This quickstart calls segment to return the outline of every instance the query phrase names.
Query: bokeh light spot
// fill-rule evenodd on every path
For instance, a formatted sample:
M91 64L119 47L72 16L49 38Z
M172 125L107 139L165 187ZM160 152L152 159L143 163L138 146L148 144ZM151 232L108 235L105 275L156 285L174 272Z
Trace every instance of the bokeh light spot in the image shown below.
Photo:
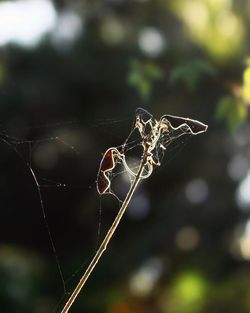
M56 11L50 0L20 0L18 1L6 1L0 2L0 45L5 45L11 42L19 44L25 46L33 46L37 44L44 34L50 31L54 26L56 22Z
M187 226L182 228L177 232L176 239L176 244L179 249L185 251L189 251L195 249L198 244L200 240L200 237L198 232L195 228L190 226Z
M122 43L125 39L127 34L127 30L125 25L118 19L114 17L108 17L103 20L101 28L101 36L105 43L112 45L118 45Z
M242 210L249 210L250 208L250 171L248 171L246 176L240 183L236 192L236 197L237 203Z
M152 258L147 261L141 268L131 279L130 284L130 288L133 294L134 294L138 296L145 296L149 294L153 289L154 287L161 275L163 270L163 266L161 261L157 258Z
M233 238L230 249L233 256L238 259L242 259L248 261L250 261L250 219L248 219L245 223L241 223L237 225L235 229Z
M162 301L164 312L179 313L179 312L192 313L197 313L201 312L201 307L205 297L207 289L207 282L201 274L195 271L187 271L179 274L176 278L173 283L171 290L168 289L165 297Z
M248 160L241 154L235 154L229 162L227 168L229 176L234 180L242 179L245 175L249 167Z
M199 204L203 202L207 199L209 192L208 186L206 182L202 179L198 178L191 181L186 185L185 192L186 196L189 201L190 202L194 204Z
M156 57L160 55L163 51L166 46L166 42L165 37L164 39L162 35L157 29L150 27L146 27L140 32L139 37L139 46L142 51L147 55L152 57Z
M76 38L78 38L81 33L83 27L82 22L82 21L79 16L72 11L67 11L62 13L61 13L59 17L56 25L52 33L52 41L55 46L61 48L59 49L64 49L70 47L73 42L74 42Z

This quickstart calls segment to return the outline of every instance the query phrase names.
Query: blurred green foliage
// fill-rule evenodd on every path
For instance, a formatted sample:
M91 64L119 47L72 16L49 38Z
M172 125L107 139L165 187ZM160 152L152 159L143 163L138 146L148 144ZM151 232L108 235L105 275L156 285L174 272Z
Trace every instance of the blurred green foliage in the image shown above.
M208 75L215 76L217 73L217 69L205 60L199 60L197 59L190 62L176 66L172 71L170 74L169 78L170 82L174 83L180 81L181 81L186 85L189 90L194 91L200 81L202 76L207 74Z
M238 85L236 84L231 84L231 95L227 95L222 97L218 103L218 105L216 113L216 117L221 120L225 120L228 127L232 131L238 128L241 124L247 120L249 110L250 96L250 68L248 65L243 71L242 79L242 83Z
M170 294L172 294L172 300L175 303L170 304L169 311L178 313L185 312L189 313L194 312L192 313L200 312L207 296L208 296L207 289L207 283L203 277L199 273L191 272L185 272L176 277Z
M95 189L95 180L102 154L107 148L121 145L130 131L136 108L144 106L158 119L164 114L180 115L200 120L209 125L208 132L189 141L183 140L168 147L161 167L156 169L151 177L141 185L135 198L109 248L70 312L105 313L245 313L250 311L249 229L245 226L242 234L237 230L250 219L250 200L242 206L239 200L241 187L249 170L249 136L250 64L242 65L250 49L249 28L250 12L249 1L186 0L131 0L55 1L54 5L58 15L55 27L32 48L11 43L1 47L0 62L0 137L1 141L0 184L1 207L0 272L0 313L57 313L68 296L64 291L42 215L38 191L41 191L48 222L62 269L67 291L72 291L96 249L97 235L101 238L113 220L119 205L118 201L110 196L99 197ZM75 37L69 32L80 19L82 32ZM30 165L38 180L39 190L30 172ZM243 187L243 200L248 200L249 190ZM239 249L235 252L232 248L236 239Z
M0 84L3 82L6 76L6 70L4 64L1 64L0 62Z
M188 1L182 0L178 0L172 1L170 5L175 13L183 22L186 28L188 35L206 51L216 62L224 63L229 61L240 55L243 48L245 36L245 30L243 22L237 11L233 10L234 4L232 1L224 0L219 1L211 0L203 0L205 1L193 0ZM243 4L247 8L247 4Z
M218 107L216 113L216 117L220 120L225 120L227 125L229 129L233 131L234 130L238 127L246 120L248 115L248 111L246 106L243 102L242 99L234 97L235 96L224 96L218 103Z
M127 77L128 84L135 88L137 91L142 100L149 100L149 99L152 94L153 87L155 81L163 79L164 74L162 70L156 65L152 63L146 62L141 62L137 60L132 60L129 67L128 74L128 79Z
M243 74L243 91L242 89L243 98L244 102L249 105L250 103L250 60L247 61L247 66L244 71Z
M39 294L41 290L42 280L43 265L36 255L33 255L28 252L19 250L21 248L6 246L1 246L0 255L0 273L1 277L0 290L1 290L0 297L1 308L2 312L6 312L10 311L14 313L17 312L33 312L36 307L45 305L46 303L45 299L39 303Z

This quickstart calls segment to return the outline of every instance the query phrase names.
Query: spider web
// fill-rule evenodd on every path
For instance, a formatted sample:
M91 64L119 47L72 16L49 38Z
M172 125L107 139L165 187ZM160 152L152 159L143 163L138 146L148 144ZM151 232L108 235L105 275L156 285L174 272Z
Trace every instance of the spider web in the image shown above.
M56 175L51 174L56 168L53 158L56 158L56 154L67 154L79 158L83 155L78 150L78 149L62 136L50 136L37 139L23 139L10 135L4 129L0 133L0 141L2 142L1 149L3 158L7 156L12 155L11 160L15 161L16 163L15 168L17 168L23 164L23 166L29 174L32 180L32 184L35 185L35 196L38 200L40 209L41 209L42 219L48 236L48 240L53 254L62 285L64 297L68 293L67 288L67 282L74 277L75 273L71 274L70 275L69 279L65 278L54 240L54 233L51 232L51 224L48 219L47 215L48 211L47 204L44 195L45 190L56 189L66 191L70 191L75 189L79 190L83 188L83 184L71 184L64 181L62 177L58 180L54 178ZM43 149L45 149L49 155L44 158L40 156L44 155ZM47 131L48 128L54 127L45 125L44 127ZM16 158L22 163L16 162ZM59 126L61 125L59 124L54 126ZM10 153L7 151L14 152L9 154ZM70 203L67 205L70 207Z
M17 167L23 164L24 170L31 178L35 188L34 192L37 199L42 215L42 219L48 235L48 243L54 256L56 265L63 290L62 300L60 300L53 312L57 312L59 307L66 295L70 293L68 290L68 284L84 270L88 260L79 265L75 271L66 277L64 270L61 264L61 259L58 254L58 249L54 239L55 233L51 231L52 224L48 216L49 211L46 198L45 196L46 190L62 190L66 192L76 189L80 190L84 187L84 183L80 184L74 183L72 184L65 181L65 176L57 180L58 173L54 174L52 173L57 170L55 164L52 164L46 167L44 160L40 158L40 154L46 154L43 149L48 150L52 149L52 155L55 147L59 150L61 154L71 154L75 158L81 159L83 156L81 149L78 149L78 145L71 144L70 137L60 133L64 133L65 123L59 123L57 124L31 127L31 132L35 129L42 129L42 132L51 133L57 133L60 135L46 136L42 135L41 138L24 139L19 138L15 135L10 135L8 131L2 129L0 132L1 151L6 153L13 152L11 159L11 161L15 162ZM97 242L99 242L99 238L101 235L101 204L99 210L99 217L97 233ZM89 187L95 189L95 185L96 177L93 177ZM107 121L105 121L99 124L103 133L103 124L107 125ZM110 136L112 135L107 130L107 134ZM71 203L67 204L70 210ZM123 174L117 172L117 176ZM61 126L63 126L62 131L60 131ZM98 243L94 249L96 251ZM42 166L38 167L41 162ZM115 124L119 123L115 120ZM20 162L16 162L17 158ZM114 124L113 119L111 124ZM71 124L70 122L66 124Z
M85 268L86 262L82 263L75 272L70 275L68 279L66 279L59 259L57 250L50 227L50 224L47 217L47 210L44 198L44 189L53 188L67 190L74 188L82 188L82 184L70 184L62 180L58 180L53 177L49 178L48 172L53 171L53 165L50 170L45 172L45 176L40 173L44 171L39 170L39 156L38 149L41 152L44 147L48 148L57 145L64 147L63 152L68 151L72 151L75 157L82 158L82 153L77 149L77 145L73 145L61 135L57 136L50 136L38 139L25 140L10 135L5 131L0 131L0 140L10 148L23 163L28 170L32 178L35 185L43 220L47 232L50 245L53 253L63 289L64 298L68 293L67 284ZM123 144L117 146L125 158L126 166L121 162L113 169L109 176L110 182L110 189L109 194L112 194L117 199L120 206L127 192L136 177L133 173L137 173L143 152L143 138L134 123L132 128ZM167 154L167 162L170 158L170 154L181 146L186 140L190 136L185 129L177 129L179 130L170 129L168 135L161 138L157 142L152 156L154 160L162 164L164 156ZM101 237L102 219L102 204L99 205L99 217L97 235L97 247ZM41 127L51 131L51 127L60 126L60 122L58 125L46 125ZM146 167L143 176L147 177L149 171ZM101 124L107 125L107 121L99 123L101 128L106 127ZM112 120L113 124L119 124L121 120ZM57 305L54 311L57 311L58 307ZM102 194L99 199L103 198ZM161 149L163 145L165 149Z
M66 294L66 287L63 274L57 253L54 241L53 240L49 225L47 218L43 196L43 188L49 188L53 187L58 188L66 188L70 186L65 183L58 182L48 179L40 177L37 172L36 166L34 164L32 154L34 147L43 144L47 143L56 142L63 145L69 149L73 150L75 153L79 153L75 148L59 137L50 137L41 139L25 140L20 139L9 135L4 132L0 132L0 140L4 143L20 158L27 168L31 175L34 183L36 187L40 206L43 219L48 235L49 240L56 262L58 270L63 286L64 291ZM25 157L24 150L29 151Z
M132 128L128 136L122 145L109 149L118 149L123 157L122 161L119 159L114 166L108 173L107 177L110 184L109 190L102 193L104 194L112 194L121 204L134 180L142 159L145 152L145 143L144 134L142 135L134 123ZM146 164L141 177L144 179L148 178L158 166L166 165L181 148L193 135L186 126L175 129L169 126L166 134L159 136L159 137L154 145L151 158L154 165ZM150 143L151 138L152 125L151 128L145 132ZM122 174L123 181L117 182ZM117 190L117 186L122 186L121 191ZM105 153L101 162L105 161ZM168 156L164 159L165 154ZM154 122L158 124L158 121Z

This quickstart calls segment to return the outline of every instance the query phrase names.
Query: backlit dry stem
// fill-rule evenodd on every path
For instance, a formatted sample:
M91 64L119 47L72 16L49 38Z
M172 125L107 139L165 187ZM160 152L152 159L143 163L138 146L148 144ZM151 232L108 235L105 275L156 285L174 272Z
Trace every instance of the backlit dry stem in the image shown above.
M88 278L96 266L99 260L106 249L108 244L117 228L124 213L136 189L142 178L141 177L144 169L145 163L144 157L140 164L139 169L132 184L122 205L112 225L108 231L98 250L92 260L73 292L64 307L61 313L67 313L75 301L78 295L85 284Z
M112 171L116 164L115 155L119 155L118 159L122 161L126 170L134 179L134 180L120 209L112 225L108 231L104 239L95 255L63 309L60 313L67 313L92 272L100 259L118 226L123 215L140 181L150 176L155 166L160 166L159 151L166 151L166 146L163 139L168 139L168 143L171 143L169 136L170 131L180 131L181 133L172 138L176 139L185 134L189 134L196 135L205 132L207 129L207 125L192 119L169 115L163 115L159 121L153 118L152 114L141 108L136 109L136 119L135 126L139 131L141 138L141 144L143 147L143 153L137 174L133 172L126 163L125 156L119 152L118 148L111 148L106 151L101 162L97 182L97 189L100 194L109 193L110 183L110 179L109 175ZM149 133L147 130L147 126L149 126Z

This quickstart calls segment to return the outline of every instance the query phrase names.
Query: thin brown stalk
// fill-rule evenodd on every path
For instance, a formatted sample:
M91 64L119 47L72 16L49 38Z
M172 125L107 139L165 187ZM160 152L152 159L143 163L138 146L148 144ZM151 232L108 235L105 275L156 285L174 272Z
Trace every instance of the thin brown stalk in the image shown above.
M78 295L85 284L88 278L96 266L99 260L106 249L108 244L117 228L124 213L137 187L141 180L141 176L143 172L145 164L144 157L140 164L140 166L134 181L133 182L120 209L113 223L107 233L99 248L96 253L88 267L74 290L71 295L61 312L62 313L67 313L75 301Z

